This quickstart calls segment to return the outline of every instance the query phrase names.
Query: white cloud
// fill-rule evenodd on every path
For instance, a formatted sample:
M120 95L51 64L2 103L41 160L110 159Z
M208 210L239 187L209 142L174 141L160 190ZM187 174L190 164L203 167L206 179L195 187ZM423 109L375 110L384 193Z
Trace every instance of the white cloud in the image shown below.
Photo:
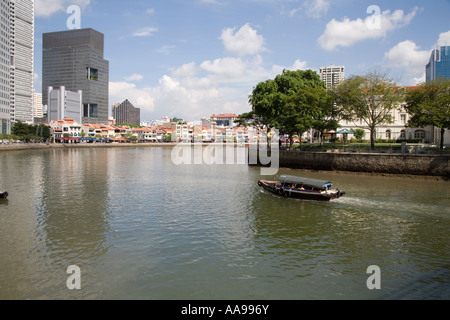
M310 17L315 18L319 18L324 14L326 14L330 6L330 5L329 1L325 0L311 0L305 2L304 5L306 9L306 14Z
M224 76L227 78L234 79L239 78L245 75L245 72L247 65L243 60L239 58L234 58L226 57L224 58L216 59L213 61L206 61L201 64L200 67L205 70L213 74Z
M183 65L175 70L172 71L172 75L176 77L193 77L197 73L196 68L196 64L195 62L191 62Z
M307 63L297 59L291 66L285 66L275 65L271 67L265 67L261 56L257 55L249 59L227 57L204 61L199 64L191 62L174 69L168 74L162 76L157 84L151 87L138 87L135 83L125 82L114 82L110 84L110 100L114 103L128 99L137 107L142 109L142 120L154 120L159 117L165 116L182 118L186 120L198 120L205 116L210 117L213 113L231 112L239 114L249 111L248 96L255 85L260 82L273 78L284 70L295 70L307 68Z
M414 42L410 40L407 40L399 43L384 54L388 67L402 69L402 73L409 77L408 84L412 85L416 85L425 81L425 69L431 55L431 53L437 46L448 45L450 44L450 30L440 34L437 43L431 48L427 49L423 49Z
M165 45L156 50L156 52L166 55L170 55L173 49L177 48L176 47L172 45Z
M130 83L126 82L110 82L109 86L110 98L110 102L115 103L120 103L127 99L136 107L139 107L143 109L147 112L153 112L155 109L154 99L151 92L151 88L137 88L135 84Z
M228 52L241 56L254 55L266 50L264 47L265 41L262 35L259 35L257 31L251 28L249 24L245 24L241 29L235 32L236 28L228 28L223 30L222 34L220 38L222 40L225 47Z
M154 15L155 13L155 9L154 8L150 8L146 10L146 14L150 15Z
M397 67L404 68L406 73L410 75L416 75L424 70L427 63L430 57L431 50L421 50L421 48L412 41L407 40L402 42L401 42L391 49L385 54L385 58L386 58L390 67Z
M306 62L300 60L296 60L293 65L288 67L284 66L274 65L272 68L272 70L271 74L272 74L271 78L273 78L277 75L282 73L284 69L285 70L293 71L302 70L306 70L308 67Z
M154 120L162 116L179 117L188 120L199 120L203 117L208 117L215 113L230 112L240 114L249 111L248 96L256 84L280 74L284 69L295 70L306 68L307 63L297 59L290 67L276 66L265 66L263 59L259 53L264 50L264 38L247 24L237 31L233 29L224 30L222 34L223 44L228 51L236 54L239 56L228 56L197 62L190 62L169 70L167 74L163 75L154 86L140 86L130 81L139 80L139 73L126 78L126 82L111 82L110 87L110 100L115 103L127 99L142 110L142 120Z
M373 16L369 16L364 20L360 18L353 20L345 18L341 21L333 19L327 24L325 32L322 35L318 40L319 45L324 49L330 51L340 47L346 47L351 46L358 42L369 39L376 39L385 37L389 32L408 25L417 13L419 9L416 6L410 13L405 14L403 10L398 10L392 13L388 10L383 12L380 17L380 28L369 28L370 23L373 21Z
M152 36L156 31L157 33L158 29L154 27L148 27L140 29L134 33L133 34L134 37L143 37Z
M124 78L127 82L133 82L142 80L144 77L142 75L138 74L133 74Z
M450 30L446 32L440 34L439 39L437 45L440 46L450 46Z
M35 0L35 16L38 18L47 18L58 12L64 11L65 12L69 6L73 5L77 5L83 9L90 4L90 0Z

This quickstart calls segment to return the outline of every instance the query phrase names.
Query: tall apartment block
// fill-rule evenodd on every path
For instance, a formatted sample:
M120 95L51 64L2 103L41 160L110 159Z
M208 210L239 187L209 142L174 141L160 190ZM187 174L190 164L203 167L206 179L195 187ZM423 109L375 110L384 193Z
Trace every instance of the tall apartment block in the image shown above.
M77 92L82 90L83 118L83 123L89 124L94 123L108 123L109 111L109 61L104 59L104 34L90 28L49 33L43 34L43 58L42 79L43 85L42 92L48 92L49 87L59 88L64 86L67 91ZM43 97L43 104L48 106L48 98L45 94Z
M43 106L42 101L42 95L43 94L34 92L33 104L34 112L34 117L37 118L43 118L44 114Z
M112 110L112 115L115 120L116 124L132 124L138 126L140 126L140 117L141 113L139 108L135 108L128 100L126 100L120 104L113 105Z
M445 78L450 79L450 46L443 46L434 50L431 55L430 60L426 67L426 81L429 82L441 78Z
M10 25L9 0L0 0L0 76L0 134L9 134L11 129L10 116L10 61Z
M15 122L19 121L29 123L34 123L33 108L33 98L34 90L33 86L34 76L34 0L10 0L10 12L11 20L10 29L12 37L10 38L11 52L11 70L10 74L11 86L11 121Z
M329 66L320 68L320 74L321 78L326 84L327 89L330 89L338 85L343 81L345 80L345 67L343 66L337 66L331 65Z
M11 123L18 121L29 123L33 123L33 102L34 54L34 0L0 0L0 108L0 134L7 134L11 132Z

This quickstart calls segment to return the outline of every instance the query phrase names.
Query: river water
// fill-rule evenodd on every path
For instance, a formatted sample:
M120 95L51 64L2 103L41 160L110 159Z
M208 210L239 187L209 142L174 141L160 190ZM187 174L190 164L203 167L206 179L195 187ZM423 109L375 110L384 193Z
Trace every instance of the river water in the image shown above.
M344 198L329 203L284 199L261 191L256 182L262 178L260 168L243 165L174 165L169 148L81 149L0 152L0 187L10 192L9 200L0 202L0 299L83 299L218 300L401 299L450 299L450 187L449 182L419 178L389 177L280 169L280 173L329 180L348 193ZM81 290L68 290L68 266L79 266ZM373 275L367 272L368 266L379 266L381 289L368 290L367 281Z

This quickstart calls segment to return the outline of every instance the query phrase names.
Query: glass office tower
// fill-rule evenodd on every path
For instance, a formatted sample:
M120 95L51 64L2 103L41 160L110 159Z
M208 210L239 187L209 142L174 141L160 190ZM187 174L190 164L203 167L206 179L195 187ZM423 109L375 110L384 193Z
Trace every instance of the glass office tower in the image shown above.
M450 46L443 46L439 48L434 50L433 51L429 63L426 67L426 81L429 82L441 78L445 78L450 79Z
M64 87L69 91L77 92L81 90L83 99L83 123L107 123L109 115L109 104L108 100L109 92L109 62L104 59L104 34L90 28L50 33L43 34L43 66L42 71L43 93L48 92L48 87ZM48 104L48 98L44 93L43 100L43 105Z

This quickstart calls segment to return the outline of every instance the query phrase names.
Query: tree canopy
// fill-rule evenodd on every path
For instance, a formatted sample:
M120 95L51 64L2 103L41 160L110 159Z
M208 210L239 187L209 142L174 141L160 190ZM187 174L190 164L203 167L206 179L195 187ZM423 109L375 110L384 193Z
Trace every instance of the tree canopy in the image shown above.
M259 83L254 89L249 98L249 102L252 107L252 111L248 113L241 115L237 122L240 124L247 124L257 126L262 129L270 130L273 128L279 129L281 134L285 134L291 137L296 134L301 135L313 126L322 131L337 127L337 121L331 121L334 114L332 97L327 94L325 84L317 73L311 70L302 71L304 70L292 71L284 70L282 74L278 75L275 79Z
M13 125L11 130L13 135L17 136L21 138L21 140L46 140L50 138L50 130L48 126L42 125L30 125L22 122L18 122Z
M406 95L406 108L411 116L409 123L409 126L422 128L429 125L434 126L441 129L441 150L444 150L444 144L445 130L450 130L450 79L436 79L438 80L423 84L416 90L409 90Z
M332 90L336 104L339 106L339 113L344 120L351 121L357 126L357 122L361 121L371 131L371 148L375 149L376 128L385 124L393 123L393 112L400 108L404 98L403 92L398 85L384 74L373 72L362 76L352 76Z

